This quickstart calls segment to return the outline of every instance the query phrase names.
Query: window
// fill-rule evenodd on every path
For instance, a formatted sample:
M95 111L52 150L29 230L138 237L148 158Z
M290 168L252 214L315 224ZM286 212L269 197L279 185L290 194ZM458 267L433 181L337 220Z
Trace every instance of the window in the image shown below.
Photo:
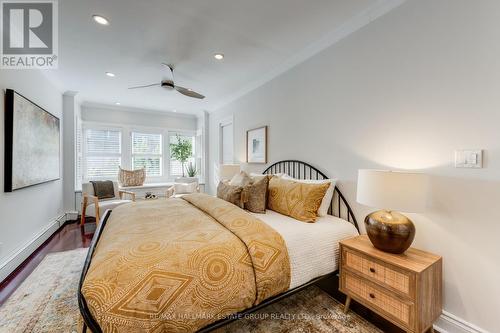
M187 176L186 171L186 167L191 163L195 164L195 135L188 135L175 133L171 133L169 136L169 143L170 148L169 150L171 155L171 151L172 153L171 146L173 144L177 144L178 140L177 135L182 140L184 140L190 143L192 148L192 152L191 156L184 165L184 175ZM170 159L169 172L169 176L174 177L183 176L183 170L181 162L171 157Z
M171 158L171 144L177 144L177 135L191 146L191 153L184 165L184 175L187 176L187 168L191 162L198 172L197 176L202 177L203 156L202 135L194 131L186 131L178 132L156 127L133 127L108 124L100 124L89 122L83 122L83 130L76 143L77 153L77 165L75 171L78 179L79 169L78 162L81 157L81 172L83 181L96 180L117 180L119 167L130 170L146 168L146 183L152 183L172 181L176 178L183 175L183 170L181 162Z
M162 135L158 134L131 132L132 162L132 168L135 169L145 168L147 177L158 177L162 176Z
M121 164L121 133L119 130L103 129L85 129L85 167L84 178L88 180L96 178L105 178L116 179L118 174L119 167Z

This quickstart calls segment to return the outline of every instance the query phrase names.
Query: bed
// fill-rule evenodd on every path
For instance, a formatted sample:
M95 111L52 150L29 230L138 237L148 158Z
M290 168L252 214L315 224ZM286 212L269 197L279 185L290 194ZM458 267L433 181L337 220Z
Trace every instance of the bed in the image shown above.
M79 308L84 321L83 332L89 329L93 332L118 331L129 325L139 331L189 331L208 332L290 295L316 282L336 275L338 268L338 241L358 234L358 227L354 214L337 186L327 216L319 218L315 224L307 224L269 210L264 214L249 214L233 205L223 202L219 199L201 195L191 195L184 199L169 200L162 205L145 203L137 207L106 212L94 235L81 275L78 294ZM285 173L296 179L327 179L327 175L305 162L288 160L275 163L265 170L264 174ZM209 318L185 318L171 317L173 312L163 307L173 297L166 298L166 286L157 287L162 283L167 284L177 298L178 311L210 314ZM132 292L136 278L154 282L157 286L149 286L146 294L141 290ZM231 282L225 280L228 274L214 284L206 278L207 274L216 276L227 267L231 267ZM151 266L163 268L166 260L169 264L169 281L151 271ZM134 312L141 303L146 303L148 310L157 310L163 316L160 321L149 312ZM206 269L204 257L214 256L215 251L218 257L211 261L220 263ZM120 293L133 293L133 300L127 299L126 303L116 300ZM179 214L171 217L169 226L165 230L166 211L175 211ZM122 235L124 223L132 226L130 235ZM195 259L184 257L183 252L201 253ZM187 291L192 279L200 281L200 285ZM272 244L269 254L264 254L262 244ZM149 258L154 251L169 258ZM169 248L155 249L161 246L160 235ZM101 310L110 308L111 302L115 313L110 314ZM155 307L159 298L163 297L162 309ZM151 240L145 245L140 242L141 238ZM122 250L128 246L132 248L124 255ZM139 255L143 264L138 265L136 259ZM235 288L235 283L239 283L245 287ZM191 239L194 232L198 239ZM226 267L223 261L231 262Z

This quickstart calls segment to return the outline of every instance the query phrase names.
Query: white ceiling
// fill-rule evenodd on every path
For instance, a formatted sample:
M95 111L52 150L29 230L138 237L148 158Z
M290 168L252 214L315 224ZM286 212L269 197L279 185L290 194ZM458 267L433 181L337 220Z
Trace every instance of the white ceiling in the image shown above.
M201 110L212 110L238 94L247 90L298 54L336 30L343 28L358 15L380 5L384 0L166 0L64 0L60 3L59 18L59 69L49 74L60 83L65 90L77 91L82 102L114 105L118 101L123 106L156 110L176 110L183 113L195 113ZM175 83L193 89L207 96L205 100L197 100L157 87L131 91L126 87L159 82L166 73L160 62L175 64ZM90 18L94 14L101 14L111 21L109 26L98 25ZM215 52L223 52L226 57L222 62L212 58ZM115 73L116 77L110 78L105 75L106 71Z

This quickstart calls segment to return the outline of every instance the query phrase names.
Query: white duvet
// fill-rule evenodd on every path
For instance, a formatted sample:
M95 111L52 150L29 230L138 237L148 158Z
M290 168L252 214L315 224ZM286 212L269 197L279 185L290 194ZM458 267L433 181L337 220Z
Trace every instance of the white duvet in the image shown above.
M290 289L297 287L317 277L333 272L338 269L339 247L339 241L358 235L358 231L353 224L345 220L332 216L319 217L315 223L306 223L278 213L268 209L265 214L251 213L280 233L285 241L288 251L291 267L291 278Z

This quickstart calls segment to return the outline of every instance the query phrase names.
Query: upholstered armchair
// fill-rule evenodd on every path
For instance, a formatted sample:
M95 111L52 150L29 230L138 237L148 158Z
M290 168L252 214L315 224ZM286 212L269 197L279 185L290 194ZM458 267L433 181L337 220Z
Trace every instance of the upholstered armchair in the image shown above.
M102 213L109 209L113 209L118 206L123 204L128 203L135 201L135 193L127 191L120 190L117 182L113 182L114 196L113 198L100 199L95 195L94 190L92 183L86 183L82 184L82 199L81 222L82 226L85 222L85 217L88 216L95 217L97 225L98 224ZM125 199L123 195L128 195L131 199Z
M200 187L197 179L195 178L189 179L191 178L184 178L180 179L176 179L176 183L167 189L166 194L166 198L175 197L180 197L183 195L193 193L200 193Z

